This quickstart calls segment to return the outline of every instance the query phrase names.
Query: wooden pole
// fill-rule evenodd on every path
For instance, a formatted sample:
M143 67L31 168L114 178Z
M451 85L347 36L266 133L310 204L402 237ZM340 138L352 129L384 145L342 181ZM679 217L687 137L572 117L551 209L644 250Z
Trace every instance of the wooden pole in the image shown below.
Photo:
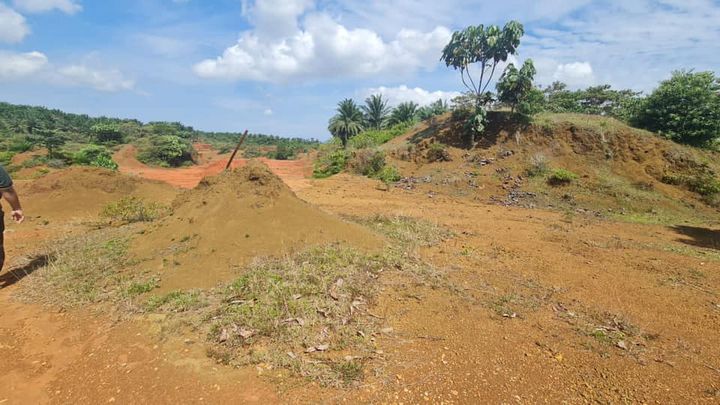
M239 149L244 142L248 134L248 130L245 130L243 134L233 152L224 170L228 170L231 166L232 162L234 159Z

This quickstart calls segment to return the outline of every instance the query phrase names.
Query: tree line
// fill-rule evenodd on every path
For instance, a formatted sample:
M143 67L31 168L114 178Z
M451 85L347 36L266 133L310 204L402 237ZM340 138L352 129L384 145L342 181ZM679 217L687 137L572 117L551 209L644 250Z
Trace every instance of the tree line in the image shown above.
M152 122L144 123L138 120L101 117L67 113L59 110L0 102L0 150L4 161L8 162L10 154L27 151L35 147L45 147L49 153L45 160L53 160L56 165L89 162L94 165L112 168L116 167L111 158L110 149L118 145L132 143L139 147L138 158L146 163L163 166L177 166L192 164L195 152L191 144L196 141L204 141L226 149L235 144L241 133L200 131L177 122ZM296 150L316 146L318 141L298 138L282 138L277 136L254 133L248 135L245 146L276 146L283 151L283 156L291 156Z

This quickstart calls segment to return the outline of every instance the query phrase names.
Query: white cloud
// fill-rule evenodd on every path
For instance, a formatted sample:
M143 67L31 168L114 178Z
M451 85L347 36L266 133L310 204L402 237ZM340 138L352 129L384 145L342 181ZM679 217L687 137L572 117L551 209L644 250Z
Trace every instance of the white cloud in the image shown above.
M15 6L22 11L29 13L38 13L50 11L56 9L68 14L74 14L82 10L82 6L75 1L71 0L12 0Z
M585 87L594 84L594 73L591 64L587 62L574 62L572 63L562 64L558 65L553 75L553 79L567 84L572 87Z
M48 61L47 57L43 54L39 52L19 53L6 52L0 51L0 80L9 80L29 76L37 73L47 66Z
M254 30L242 32L237 44L226 49L222 56L200 62L193 67L197 75L206 78L276 82L284 82L294 79L308 79L350 77L359 77L389 73L400 75L423 69L431 69L437 65L439 53L448 40L451 34L447 28L438 27L429 32L401 29L392 41L386 41L374 31L360 28L347 28L322 12L303 15L311 5L307 0L297 0L282 2L275 0L258 0L254 6L248 8L247 14L255 26Z
M71 65L59 69L57 72L62 83L71 85L88 86L100 91L109 92L114 92L133 89L135 85L134 81L125 77L120 71L114 69L110 70L98 70L90 68L84 65Z
M412 101L422 106L427 105L440 99L448 101L462 94L455 91L429 91L420 87L410 88L405 85L394 87L386 87L382 86L374 88L365 89L362 93L362 99L372 94L382 94L388 100L389 104L394 106L403 102Z
M265 109L263 113L264 113L264 115L268 116L273 115L273 110L268 108L266 109Z
M27 25L24 17L12 9L6 6L2 3L0 3L0 42L12 43L16 43L21 41L30 33L30 29Z

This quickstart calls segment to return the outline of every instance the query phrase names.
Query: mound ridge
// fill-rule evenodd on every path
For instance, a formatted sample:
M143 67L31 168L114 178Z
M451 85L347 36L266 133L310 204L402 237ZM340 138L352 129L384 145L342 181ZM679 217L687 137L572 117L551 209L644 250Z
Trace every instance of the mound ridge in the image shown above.
M359 248L371 250L382 246L382 240L361 226L345 222L301 200L266 166L258 162L250 162L247 166L204 179L198 186L179 195L173 203L173 214L160 221L133 242L132 253L153 271L160 271L161 290L169 290L210 287L237 276L241 268L259 256L280 256L315 245L334 243L349 244Z
M37 215L49 218L62 218L94 216L107 204L127 196L132 195L145 199L162 203L168 203L176 194L175 189L164 183L140 178L105 169L86 167L73 167L50 173L29 183L20 180L18 184L26 212L30 215Z

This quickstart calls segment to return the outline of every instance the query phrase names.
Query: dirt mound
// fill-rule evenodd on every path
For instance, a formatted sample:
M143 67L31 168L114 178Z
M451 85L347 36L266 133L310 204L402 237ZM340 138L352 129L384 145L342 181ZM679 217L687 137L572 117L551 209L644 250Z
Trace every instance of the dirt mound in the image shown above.
M156 202L167 203L176 195L176 191L170 186L164 183L139 178L104 169L84 167L74 167L63 170L56 171L30 182L19 182L18 187L25 206L26 214L33 217L38 216L45 218L63 218L95 216L107 204L129 195L133 195Z
M696 216L698 210L709 218L717 215L718 197L700 194L698 185L718 178L720 154L678 144L646 131L632 128L613 118L575 114L539 114L531 124L517 122L509 113L491 112L488 128L475 147L468 147L462 126L450 113L418 125L406 134L388 143L384 148L405 177L400 187L469 198L478 201L532 207L542 207L625 217L631 220L672 223ZM554 169L565 169L577 174L577 180L564 187L551 187L547 178ZM432 157L440 152L447 157L433 163Z
M301 200L266 166L257 162L250 162L247 166L204 179L197 187L178 196L173 204L173 214L165 218L133 242L132 251L139 260L149 259L160 272L161 288L167 290L210 287L221 281L228 280L237 275L239 269L257 256L282 255L314 245L338 242L368 249L380 247L383 243L376 235L358 225L347 223L320 210Z

